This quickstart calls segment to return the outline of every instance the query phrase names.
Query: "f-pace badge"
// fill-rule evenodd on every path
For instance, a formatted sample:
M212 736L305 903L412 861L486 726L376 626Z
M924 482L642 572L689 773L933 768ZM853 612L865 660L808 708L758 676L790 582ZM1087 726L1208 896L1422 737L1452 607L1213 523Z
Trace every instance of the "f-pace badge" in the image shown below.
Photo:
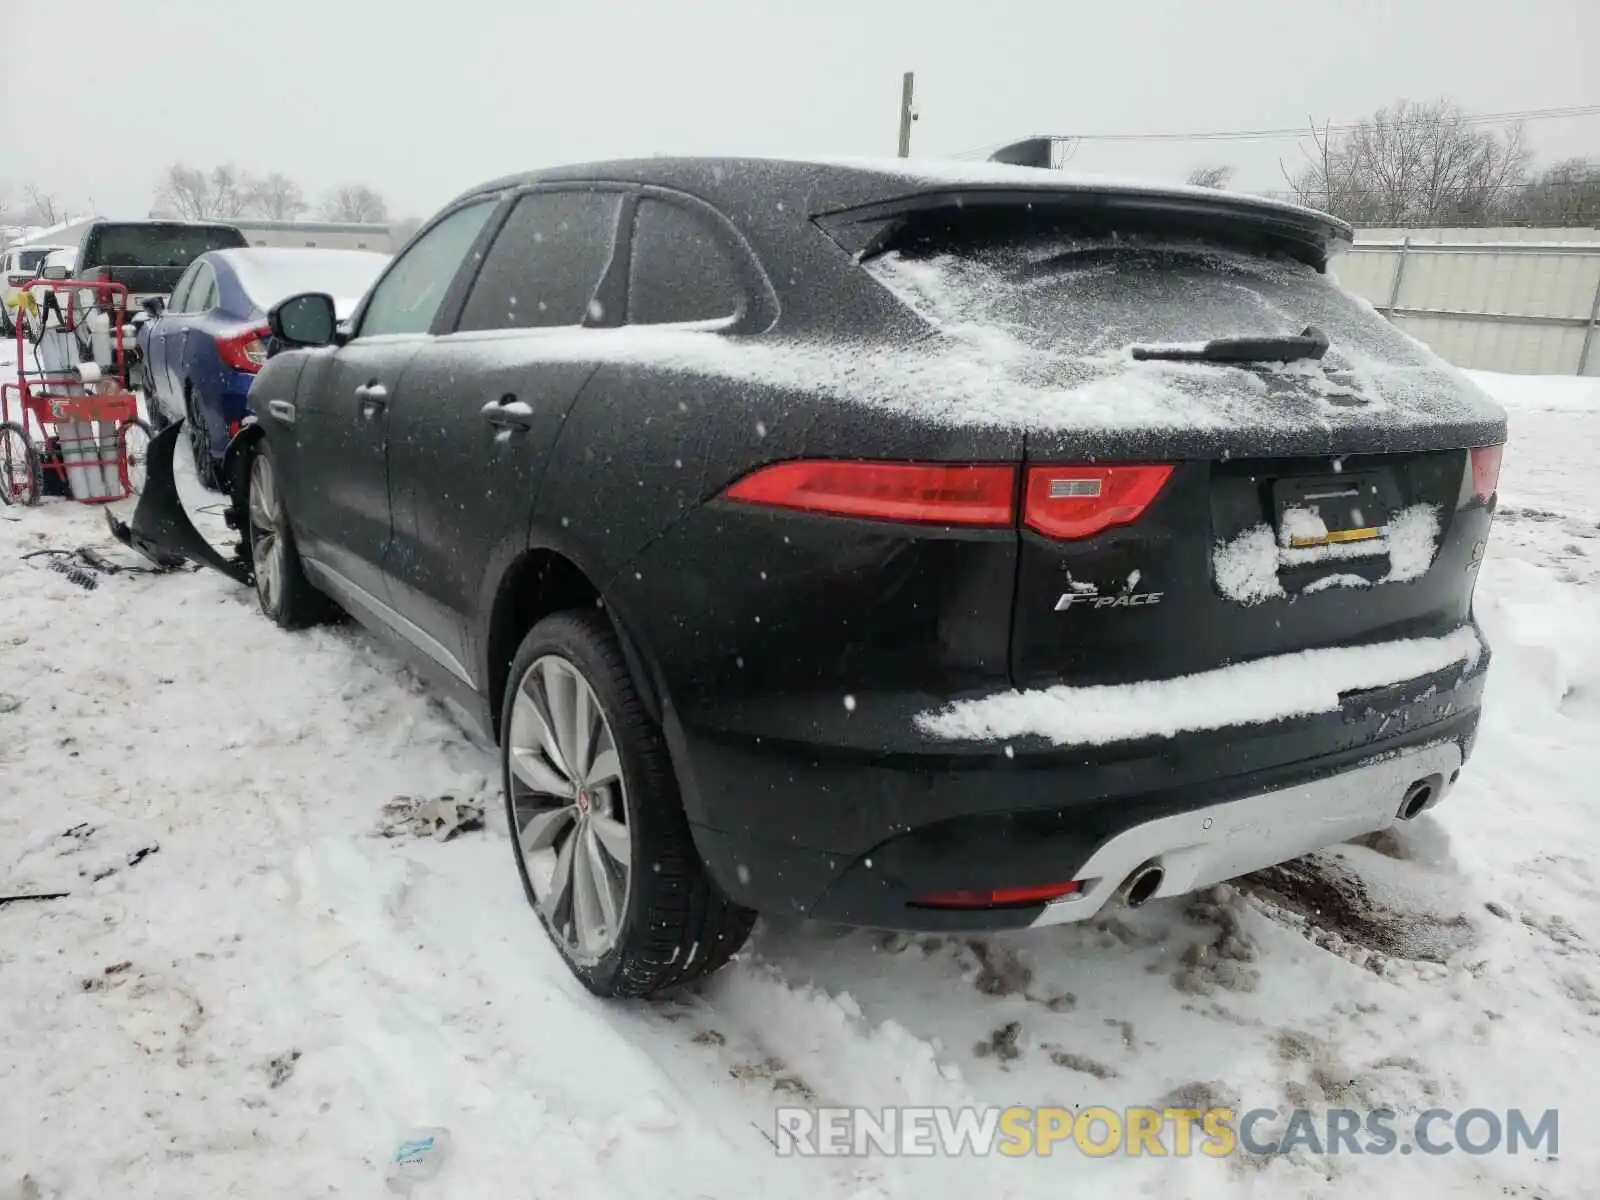
M1086 606L1096 609L1141 607L1159 604L1164 592L1153 592L1137 593L1132 591L1103 596L1093 585L1072 584L1073 590L1063 593L1054 606L1054 611L1060 612L1076 606Z

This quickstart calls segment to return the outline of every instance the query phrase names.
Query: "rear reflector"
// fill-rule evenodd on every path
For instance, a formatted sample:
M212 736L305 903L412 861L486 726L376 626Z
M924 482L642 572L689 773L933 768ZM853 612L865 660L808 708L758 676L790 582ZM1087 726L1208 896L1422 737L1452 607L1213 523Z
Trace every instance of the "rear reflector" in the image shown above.
M1487 503L1496 491L1502 456L1503 444L1472 449L1470 453L1471 468L1474 491L1479 501Z
M727 490L725 498L752 504L845 516L893 521L1007 528L1014 523L1016 468L1009 466L928 464L807 460L775 464L744 477Z
M1083 885L1081 881L1064 883L984 890L956 890L929 894L912 901L912 906L938 908L977 909L1045 903L1058 898L1080 892Z
M1110 527L1132 523L1139 518L1164 485L1173 470L1171 465L1117 465L1081 466L1037 466L1028 468L1023 520L1025 525L1047 536L1064 539L1088 538Z

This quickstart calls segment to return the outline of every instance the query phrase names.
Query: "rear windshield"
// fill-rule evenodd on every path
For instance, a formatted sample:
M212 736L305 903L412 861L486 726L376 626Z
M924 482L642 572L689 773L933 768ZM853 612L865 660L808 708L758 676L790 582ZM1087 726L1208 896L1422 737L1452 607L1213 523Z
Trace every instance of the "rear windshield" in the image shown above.
M17 252L17 265L19 270L36 271L50 252L47 248L37 250L21 250Z
M1428 352L1313 267L1269 248L1248 249L1168 235L1075 237L1060 235L1020 240L915 245L868 260L868 268L899 297L938 326L977 326L1046 353L1083 359L1118 355L1135 345L1201 343L1215 338L1294 334L1313 324L1329 336L1332 347L1323 365L1353 367L1363 363L1422 366L1433 360Z
M1063 419L1073 409L1101 420L1133 419L1222 424L1247 411L1304 420L1308 415L1450 408L1480 403L1472 387L1424 346L1395 328L1329 276L1248 229L1095 229L1086 233L1030 221L1008 235L996 232L997 222L965 215L925 225L862 264L876 279L943 333L945 352L1007 386L1049 390ZM1323 359L1237 365L1132 359L1133 346L1195 346L1222 337L1297 335L1308 326L1316 326L1331 342Z
M210 250L240 247L246 245L245 237L236 229L218 226L108 225L97 230L93 236L88 266L141 266L186 268L195 257Z
M335 299L336 314L342 319L350 314L391 259L388 255L369 251L324 249L273 249L254 251L235 260L233 265L246 294L255 306L265 311L284 298L302 292L318 292L331 295Z

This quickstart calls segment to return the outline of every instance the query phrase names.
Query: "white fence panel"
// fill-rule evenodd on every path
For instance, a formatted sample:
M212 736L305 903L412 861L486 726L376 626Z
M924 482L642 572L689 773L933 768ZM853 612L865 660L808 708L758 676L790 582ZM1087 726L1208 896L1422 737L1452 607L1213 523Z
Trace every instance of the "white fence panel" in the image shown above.
M1584 230L1494 230L1370 231L1335 261L1332 269L1341 282L1450 361L1460 366L1517 373L1600 375L1600 234ZM1575 239L1574 234L1591 235L1588 241Z

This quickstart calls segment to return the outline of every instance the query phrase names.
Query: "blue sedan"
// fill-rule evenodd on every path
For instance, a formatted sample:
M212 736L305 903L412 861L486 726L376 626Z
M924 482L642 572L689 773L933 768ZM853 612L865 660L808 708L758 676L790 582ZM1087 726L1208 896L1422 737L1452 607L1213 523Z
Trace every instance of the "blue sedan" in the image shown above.
M137 338L143 361L150 421L158 431L178 419L187 419L197 475L203 486L218 489L223 451L245 415L248 389L267 357L266 311L279 300L302 291L324 292L334 297L339 318L347 317L390 260L387 255L367 251L257 247L211 251L198 256L179 280L160 314L140 325Z

